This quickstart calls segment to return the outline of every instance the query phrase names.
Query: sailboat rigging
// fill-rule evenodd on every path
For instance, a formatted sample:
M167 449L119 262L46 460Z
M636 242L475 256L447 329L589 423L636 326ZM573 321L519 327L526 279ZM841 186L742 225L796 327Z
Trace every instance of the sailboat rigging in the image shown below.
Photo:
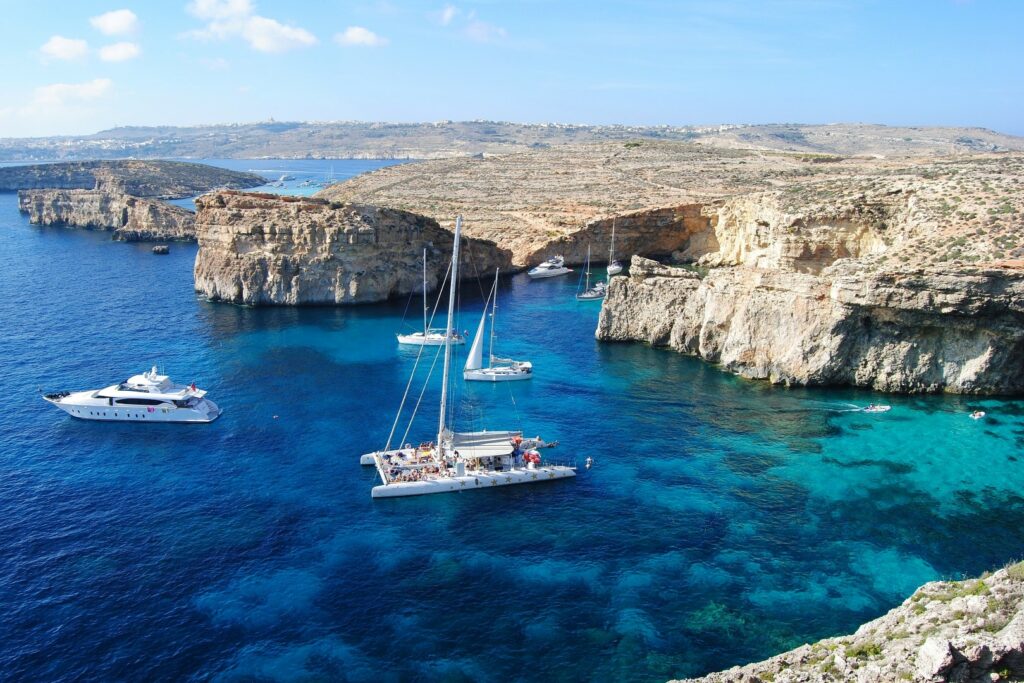
M536 449L544 444L541 440L524 440L521 431L490 431L458 432L454 430L454 421L448 410L452 344L442 344L444 356L439 412L436 436L433 441L391 449L389 444L382 450L361 455L360 463L375 466L382 482L370 491L373 498L412 496L518 484L527 484L576 476L575 463L555 464L542 457ZM455 222L447 324L443 334L451 335L455 312L462 219L460 215ZM414 412L409 424L416 418Z
M495 279L487 300L465 364L463 376L466 381L487 381L492 382L532 379L532 363L528 361L520 361L495 357L493 350L496 322L498 271L496 268ZM491 323L489 347L489 361L487 367L483 367L483 335L488 313L488 304L491 304Z
M423 331L409 334L396 333L398 344L428 346L439 346L444 344L447 339L451 344L460 345L465 343L465 337L449 327L450 334L446 334L443 330L430 328L428 319L429 307L427 297L427 286L426 263L427 250L423 249L422 287L423 297Z

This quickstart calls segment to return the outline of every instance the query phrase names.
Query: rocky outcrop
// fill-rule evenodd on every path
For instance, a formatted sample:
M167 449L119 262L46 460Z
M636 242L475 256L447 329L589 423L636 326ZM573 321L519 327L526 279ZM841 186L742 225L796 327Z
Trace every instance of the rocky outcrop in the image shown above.
M197 163L170 161L121 160L117 161L89 161L0 167L0 191L12 191L34 189L94 189L143 197L178 198L193 196L219 188L240 189L259 186L267 181L257 174L238 172Z
M595 335L605 341L639 340L703 358L742 376L789 385L848 384L898 392L1015 393L1024 391L1024 273L1002 269L953 272L936 269L907 269L875 273L859 271L850 261L839 263L817 274L743 267L713 268L703 276L685 268L668 267L634 256L629 277L613 277Z
M200 247L194 270L196 290L211 299L251 305L349 304L373 302L422 291L422 251L427 248L427 289L436 289L444 279L454 236L432 219L404 211L364 205L334 203L321 199L220 191L197 199L196 231ZM485 240L464 240L460 267L465 278L492 273L495 267L508 267L511 255Z
M902 604L885 615L860 627L853 635L827 639L798 648L765 661L711 674L685 683L831 683L841 681L855 681L859 683L888 683L899 681L922 683L958 682L969 683L1022 680L1024 676L1024 563L1017 563L979 579L950 582L942 581L925 584Z
M194 214L188 210L156 200L144 199L125 194L100 190L30 190L19 192L19 209L28 215L31 223L42 225L57 225L99 230L112 230L116 239L130 241L144 241L191 240L195 239Z

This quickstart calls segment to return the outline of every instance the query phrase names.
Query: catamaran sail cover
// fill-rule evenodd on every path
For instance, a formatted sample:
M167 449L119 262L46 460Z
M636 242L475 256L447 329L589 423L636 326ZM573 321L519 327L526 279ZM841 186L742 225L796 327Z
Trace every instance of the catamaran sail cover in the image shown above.
M452 440L453 450L457 451L462 458L498 457L512 454L514 447L512 441L517 436L521 437L521 432L515 431L484 431L480 432L455 433Z

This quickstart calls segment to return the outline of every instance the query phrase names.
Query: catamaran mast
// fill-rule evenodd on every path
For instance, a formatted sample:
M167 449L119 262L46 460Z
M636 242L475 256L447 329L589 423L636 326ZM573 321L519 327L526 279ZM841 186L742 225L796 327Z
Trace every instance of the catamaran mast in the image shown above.
M443 369L442 389L440 403L440 410L437 441L437 453L439 457L443 457L443 439L446 426L447 396L451 355L452 346L451 341L454 316L455 294L458 278L459 253L462 217L457 216L454 234L449 304L444 343L445 351Z

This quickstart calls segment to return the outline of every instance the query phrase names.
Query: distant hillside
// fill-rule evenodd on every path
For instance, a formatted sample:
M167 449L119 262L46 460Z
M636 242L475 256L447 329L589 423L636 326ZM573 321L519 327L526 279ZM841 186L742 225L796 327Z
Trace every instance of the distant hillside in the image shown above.
M97 189L143 197L173 198L190 196L221 188L240 189L258 186L266 182L264 178L255 174L238 172L196 163L154 160L150 161L125 160L121 161L84 161L4 167L0 169L0 192L33 189Z
M566 144L637 139L692 142L717 147L773 150L821 154L911 156L1024 150L1024 139L979 128L895 127L866 124L803 125L799 124L692 126L611 126L556 124L524 124L482 121L462 122L445 121L433 123L313 122L273 122L185 127L121 127L89 135L40 138L0 138L0 160L15 161L139 158L330 158L428 159L514 152Z

